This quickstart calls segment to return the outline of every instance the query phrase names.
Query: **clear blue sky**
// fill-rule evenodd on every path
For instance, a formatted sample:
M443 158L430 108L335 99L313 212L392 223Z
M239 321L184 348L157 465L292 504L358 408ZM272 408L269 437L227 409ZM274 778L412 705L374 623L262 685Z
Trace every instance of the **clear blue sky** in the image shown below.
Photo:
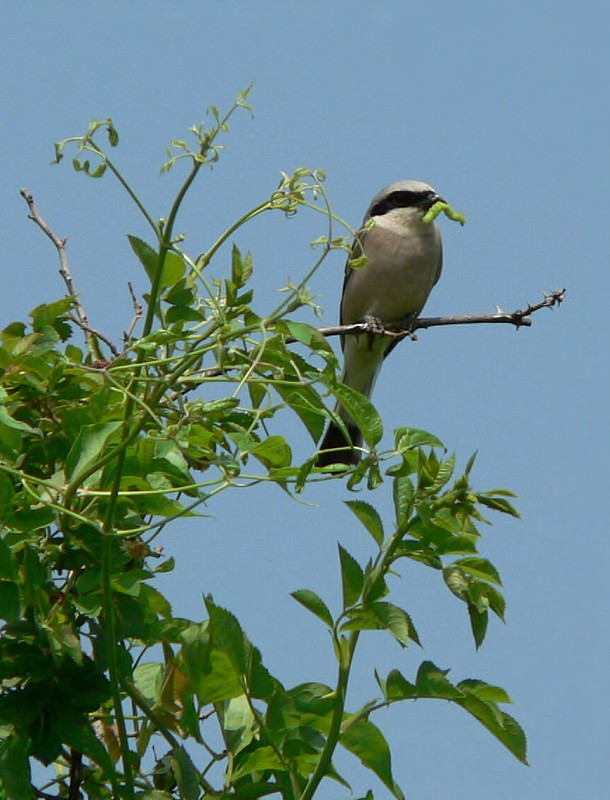
M231 221L270 193L279 173L301 165L323 168L336 212L357 225L373 193L393 179L427 179L469 220L464 229L443 218L446 269L426 308L428 314L492 312L496 303L509 310L541 299L543 291L566 286L568 298L559 312L539 312L532 328L516 332L504 326L433 330L400 347L386 363L374 397L389 432L400 423L432 430L464 461L478 448L474 481L480 488L509 487L518 493L522 521L498 519L481 548L501 570L508 600L507 626L493 623L482 651L474 653L462 605L431 578L414 570L396 582L397 599L413 613L426 650L401 651L381 635L371 634L352 694L352 705L376 695L372 666L384 673L396 665L408 675L424 656L453 669L452 678L479 677L507 688L529 737L531 768L522 767L470 719L444 704L420 703L376 718L394 747L396 777L412 800L603 798L607 794L609 625L608 453L608 301L610 290L607 231L610 124L608 106L610 12L606 2L403 2L200 2L5 3L0 58L4 79L0 193L4 233L2 325L63 294L52 247L27 219L19 188L27 185L56 232L68 238L72 267L93 324L118 340L132 314L125 281L144 287L124 234L146 232L137 215L109 178L96 183L72 172L68 164L50 167L53 141L83 132L90 119L112 116L123 138L117 157L156 217L164 215L176 178L158 176L165 143L199 120L210 102L224 107L253 79L255 116L236 118L220 163L194 191L180 223L192 253L198 253ZM215 517L178 525L163 542L179 566L159 587L170 595L176 613L201 618L203 591L236 613L271 670L288 686L306 680L332 681L332 658L322 629L287 594L304 585L337 600L337 540L365 559L369 542L341 501L349 496L340 482L311 490L300 506L275 489L220 496L206 510ZM254 253L256 287L263 310L288 278L296 278L313 262L308 242L322 232L319 219L286 222L278 216L259 221L236 240ZM329 325L336 321L343 265L337 253L313 281ZM348 758L342 764L357 793L373 787L379 799L387 792ZM386 487L369 498L391 520ZM227 270L227 251L214 264L218 275ZM330 785L322 797L338 797L338 787Z

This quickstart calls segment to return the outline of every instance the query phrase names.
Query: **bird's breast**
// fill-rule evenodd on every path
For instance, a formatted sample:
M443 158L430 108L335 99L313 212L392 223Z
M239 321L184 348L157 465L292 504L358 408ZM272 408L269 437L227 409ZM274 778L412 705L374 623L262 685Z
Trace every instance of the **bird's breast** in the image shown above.
M417 314L421 311L438 276L441 254L440 235L436 226L428 225L424 231L406 232L380 222L363 236L363 248L368 260L365 267L352 271L346 284L341 311L342 324L350 324L361 320L368 316L375 316L385 323L396 322L413 313Z

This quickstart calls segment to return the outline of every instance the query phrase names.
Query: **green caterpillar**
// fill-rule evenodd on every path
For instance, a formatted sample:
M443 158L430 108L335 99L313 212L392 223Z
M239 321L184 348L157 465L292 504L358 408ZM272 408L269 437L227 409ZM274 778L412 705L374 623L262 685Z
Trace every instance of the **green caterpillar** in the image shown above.
M423 223L432 223L441 212L444 212L447 217L452 220L458 222L462 225L464 225L466 220L464 215L456 212L447 202L437 201L427 212L423 218Z

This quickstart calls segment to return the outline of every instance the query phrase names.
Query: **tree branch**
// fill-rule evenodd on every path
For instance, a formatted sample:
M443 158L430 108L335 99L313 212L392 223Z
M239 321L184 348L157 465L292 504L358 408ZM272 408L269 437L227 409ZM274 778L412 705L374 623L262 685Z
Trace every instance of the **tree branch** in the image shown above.
M88 325L84 324L80 319L68 313L68 318L84 331L86 335L93 336L102 341L107 345L113 356L118 356L119 352L114 343L103 334Z
M566 288L544 293L544 299L535 305L530 304L524 309L518 309L512 312L505 312L500 307L496 313L484 315L462 315L422 318L415 319L409 329L395 330L385 329L384 334L401 339L408 337L415 339L415 330L450 325L481 324L511 324L516 328L532 326L531 315L542 308L552 308L561 304L565 298ZM370 323L363 322L354 324L322 327L317 330L325 337L341 335L355 335L372 332ZM226 370L217 367L213 367L202 371L196 375L189 376L189 381L197 382L207 378L217 377L225 374ZM299 340L289 336L285 339L287 344L295 343ZM189 391L190 387L184 390Z
M88 349L96 356L100 356L96 338L97 334L90 328L87 315L84 307L80 301L78 293L75 286L68 259L66 249L67 238L61 238L56 235L40 214L34 202L32 193L26 188L22 188L20 194L26 202L29 210L28 218L34 222L47 236L56 248L59 257L60 265L59 272L65 283L69 296L75 300L75 308L78 318L78 323L84 332Z
M138 300L132 284L129 280L127 284L131 297L134 309L134 317L128 329L124 332L123 337L124 345L128 346L135 328L143 313L143 309L142 305Z
M566 290L560 289L544 294L544 300L534 305L528 304L525 309L518 309L512 312L506 312L498 307L497 313L484 315L463 315L421 318L415 319L408 330L385 330L386 335L402 338L412 335L416 330L449 325L482 324L510 324L517 328L522 327L528 327L532 325L531 315L542 308L550 308L560 305L565 298ZM348 325L343 325L320 328L319 332L326 337L341 335L353 335L370 332L370 325L365 322ZM290 337L285 340L289 343L295 342L295 338Z

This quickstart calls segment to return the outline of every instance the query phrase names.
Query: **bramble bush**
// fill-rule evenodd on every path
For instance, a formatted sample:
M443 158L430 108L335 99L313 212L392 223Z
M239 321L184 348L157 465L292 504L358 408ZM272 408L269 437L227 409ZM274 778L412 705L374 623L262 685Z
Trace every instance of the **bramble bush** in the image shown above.
M112 121L93 122L85 135L56 144L57 162L71 151L73 167L95 178L109 172L118 180L150 225L151 242L129 236L135 256L151 282L141 310L134 294L134 321L119 348L90 325L71 281L64 244L45 227L29 196L31 216L56 243L68 291L66 297L33 309L28 323L12 322L1 331L0 444L0 673L0 781L4 798L139 798L146 800L213 797L246 800L279 793L284 800L312 800L325 777L347 785L332 764L338 746L354 754L398 799L404 795L393 779L389 746L372 719L379 708L424 698L438 698L462 706L520 760L526 762L525 736L516 721L501 709L510 700L504 690L479 680L450 681L448 671L424 660L415 675L376 675L379 696L351 711L346 704L351 670L360 637L370 630L384 630L402 646L420 642L412 615L390 601L387 576L406 559L442 574L446 585L465 605L477 648L484 640L490 611L502 619L504 606L497 569L479 553L479 527L488 509L516 516L507 491L477 491L470 486L471 458L462 474L455 475L455 459L432 434L405 427L395 431L393 451L377 451L383 425L371 402L339 383L337 357L316 327L289 319L292 312L312 303L307 281L332 249L349 247L348 237L334 235L334 217L319 173L302 169L283 175L276 191L227 229L197 258L186 253L175 231L176 217L196 176L219 157L219 139L236 109L248 108L246 91L224 116L211 107L211 125L191 128L191 142L173 141L163 169L186 168L186 176L163 221L154 220L109 155L119 142ZM329 631L338 670L335 686L312 682L289 688L269 672L233 614L206 596L206 620L176 619L154 578L176 567L155 545L157 535L229 487L273 482L290 494L302 493L311 481L345 480L349 489L392 482L394 509L390 524L368 503L356 498L346 503L370 536L371 560L361 565L341 543L337 548L343 607L335 614L315 592L301 588L292 594ZM209 275L216 253L248 222L262 213L293 215L304 208L322 214L329 233L317 241L318 258L300 284L286 287L280 305L265 313L255 306L252 287L253 257L232 245L230 276L222 279ZM327 407L328 394L344 401L363 431L368 454L343 473L315 468L315 456L294 464L292 444L273 427L278 411L289 409L302 424L301 431L316 443L331 412ZM52 776L40 780L32 778L33 761L56 767ZM78 330L85 335L82 349L71 341Z

